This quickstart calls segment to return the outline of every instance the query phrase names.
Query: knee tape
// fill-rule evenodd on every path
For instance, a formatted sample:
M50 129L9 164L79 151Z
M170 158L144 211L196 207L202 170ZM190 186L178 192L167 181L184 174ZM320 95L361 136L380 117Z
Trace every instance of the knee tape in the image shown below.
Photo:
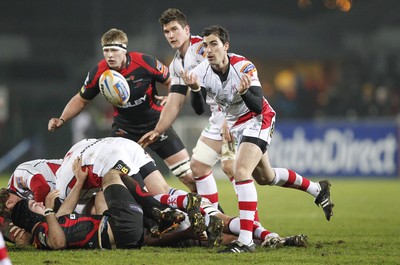
M236 154L236 146L231 144L232 143L223 143L221 146L221 161L230 160L235 160Z
M213 149L203 142L199 140L198 139L196 146L193 150L193 153L192 157L198 161L205 164L210 166L213 167L219 159L219 154Z
M189 173L191 172L190 165L190 160L185 160L180 162L179 162L173 165L169 166L169 168L175 176L179 178L180 177L184 176Z

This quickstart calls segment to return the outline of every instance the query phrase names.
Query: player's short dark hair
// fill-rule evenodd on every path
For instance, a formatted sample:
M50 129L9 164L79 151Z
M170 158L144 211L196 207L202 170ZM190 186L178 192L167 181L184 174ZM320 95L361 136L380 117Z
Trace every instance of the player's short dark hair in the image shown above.
M173 8L168 8L168 9L164 11L161 15L159 19L159 23L163 26L173 21L177 21L182 27L182 28L188 25L187 19L184 13L182 13L179 9Z
M32 232L33 227L39 222L45 221L44 220L44 216L40 214L35 213L30 210L28 204L28 200L24 199L22 199L14 205L14 206L11 213L11 219L13 224L30 232Z
M213 34L217 36L221 41L224 44L230 41L229 37L229 33L228 30L221 26L215 25L211 25L213 26L206 27L203 31L202 35L203 37L208 36Z

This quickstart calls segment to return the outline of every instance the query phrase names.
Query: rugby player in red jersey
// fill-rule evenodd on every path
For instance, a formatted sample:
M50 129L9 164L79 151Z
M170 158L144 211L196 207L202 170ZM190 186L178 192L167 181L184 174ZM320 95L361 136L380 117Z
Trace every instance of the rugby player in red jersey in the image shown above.
M158 95L156 83L164 84L168 87L170 83L170 74L167 67L153 56L137 52L127 52L128 39L127 35L121 30L113 28L102 35L101 42L104 59L100 61L97 65L90 70L82 87L78 93L68 102L59 118L50 118L48 125L48 130L53 131L63 126L64 123L78 115L86 106L93 99L99 94L99 79L102 73L109 69L115 70L122 74L126 79L130 88L130 98L127 104L122 107L114 107L114 118L111 132L111 136L116 137L122 137L137 141L146 133L154 129L159 119L164 104ZM173 174L177 177L192 191L196 191L196 185L190 167L190 157L181 140L173 129L169 128L160 137L157 141L148 146L149 148L157 154L165 163L169 167Z

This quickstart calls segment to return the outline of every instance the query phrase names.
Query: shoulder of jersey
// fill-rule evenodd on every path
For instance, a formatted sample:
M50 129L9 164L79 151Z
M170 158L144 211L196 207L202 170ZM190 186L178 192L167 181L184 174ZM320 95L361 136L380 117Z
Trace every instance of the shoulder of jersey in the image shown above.
M230 62L232 66L239 70L239 72L250 75L255 72L257 71L255 65L250 61L243 56L235 54L229 54L230 58Z
M205 53L204 46L202 41L203 39L199 36L191 36L190 41L193 48L194 51L195 49L195 53L200 55L204 57L205 57Z

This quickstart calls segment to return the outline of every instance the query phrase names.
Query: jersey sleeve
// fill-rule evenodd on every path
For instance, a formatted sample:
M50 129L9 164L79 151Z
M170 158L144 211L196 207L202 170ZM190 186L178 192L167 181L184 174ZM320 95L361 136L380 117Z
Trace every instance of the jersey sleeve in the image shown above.
M106 69L100 70L99 66L97 66L95 67L89 71L79 93L81 97L87 100L91 100L95 98L100 92L99 85L99 79L101 75L104 71Z
M151 70L152 74L154 75L157 82L161 83L165 83L170 77L170 75L168 67L166 66L160 61L154 57L149 55L143 54L143 61L148 65Z
M257 86L261 87L261 84L259 80L257 70L254 64L251 62L247 60L244 60L240 67L240 73L249 75L251 78L251 86Z
M47 183L43 175L41 174L36 174L31 178L29 183L30 189L33 193L34 197L34 200L37 202L44 202L47 195L50 191L50 187Z

